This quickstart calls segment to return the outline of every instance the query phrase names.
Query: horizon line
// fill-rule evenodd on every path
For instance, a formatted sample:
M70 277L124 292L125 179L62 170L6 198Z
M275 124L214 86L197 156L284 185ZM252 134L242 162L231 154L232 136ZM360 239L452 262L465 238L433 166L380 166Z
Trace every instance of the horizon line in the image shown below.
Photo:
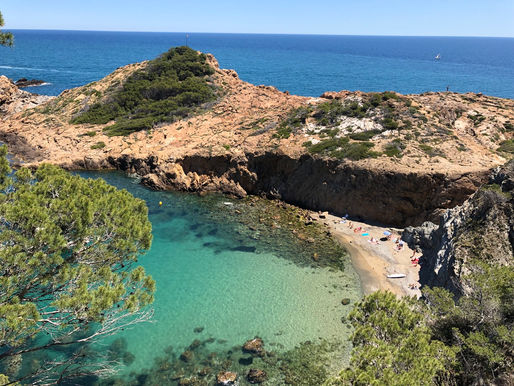
M99 30L77 29L57 29L35 28L8 28L4 27L3 31L52 31L75 32L101 32L124 33L159 33L182 34L215 34L238 35L272 35L295 36L344 36L367 37L434 37L469 38L488 38L513 39L514 36L496 36L474 35L405 35L393 34L389 35L361 34L339 34L317 33L295 33L253 32L209 32L195 31L191 32L183 31L143 31L121 30Z

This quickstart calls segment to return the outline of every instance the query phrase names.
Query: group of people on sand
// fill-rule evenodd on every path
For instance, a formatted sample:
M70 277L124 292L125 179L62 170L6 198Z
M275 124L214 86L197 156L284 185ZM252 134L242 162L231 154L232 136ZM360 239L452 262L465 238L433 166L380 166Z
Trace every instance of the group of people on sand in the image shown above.
M393 241L394 252L399 252L403 250L406 243L401 239L401 235L398 234L391 230L392 231L385 231L384 234L385 237L380 238L380 241ZM354 228L354 224L348 220L348 214L341 219L340 223L348 225L349 229L353 229L354 233L358 233L364 236L370 236L368 242L376 245L380 244L379 240L368 233L362 226L358 226ZM409 259L415 268L419 263L419 257L416 257L416 254L421 252L415 249ZM408 285L408 288L414 290L418 289L418 283L412 283Z
M387 231L383 233L387 236L380 239L382 241L392 241L394 244L394 250L399 252L403 250L405 244L400 235ZM351 221L348 221L347 215L341 218L343 219L339 222L343 224L348 223L348 227L354 231L354 233L361 233L364 237L369 235L366 231L362 226L355 227ZM415 267L419 262L419 257L416 257L416 250L414 250L410 260ZM374 237L372 235L368 241L369 242L376 245L380 244L379 240Z

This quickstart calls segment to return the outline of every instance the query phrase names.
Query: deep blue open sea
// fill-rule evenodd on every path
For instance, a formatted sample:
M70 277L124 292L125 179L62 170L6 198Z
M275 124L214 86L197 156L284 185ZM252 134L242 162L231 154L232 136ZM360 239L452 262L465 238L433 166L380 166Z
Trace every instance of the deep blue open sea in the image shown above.
M414 93L443 90L448 86L451 91L465 92L470 91L501 97L514 98L514 38L340 36L302 35L215 34L191 33L187 43L195 49L214 54L222 67L235 69L243 80L256 84L273 85L281 90L308 96L318 96L325 91L341 89L371 91L394 90L403 93ZM55 95L67 88L79 86L101 78L120 66L152 58L174 46L186 44L186 35L181 33L94 32L61 31L13 30L16 39L14 49L0 47L0 73L14 79L22 77L43 79L51 84L29 90L43 94ZM441 54L441 60L434 60L437 54Z

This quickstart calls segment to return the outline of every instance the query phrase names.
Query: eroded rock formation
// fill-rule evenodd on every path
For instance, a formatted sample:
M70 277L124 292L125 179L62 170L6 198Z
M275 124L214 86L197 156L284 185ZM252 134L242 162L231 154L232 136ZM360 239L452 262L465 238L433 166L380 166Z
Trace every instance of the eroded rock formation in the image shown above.
M0 76L0 122L17 113L25 109L33 108L54 98L52 97L35 94L21 90L11 81L6 76Z
M423 285L444 287L458 294L466 292L466 288L462 288L460 277L471 272L476 265L469 263L475 259L502 265L509 265L514 263L514 159L505 165L497 168L490 174L489 183L481 188L461 205L449 210L442 216L438 226L432 223L428 222L417 228L407 228L404 232L403 237L411 247L416 247L422 249L423 257L421 261L420 281Z

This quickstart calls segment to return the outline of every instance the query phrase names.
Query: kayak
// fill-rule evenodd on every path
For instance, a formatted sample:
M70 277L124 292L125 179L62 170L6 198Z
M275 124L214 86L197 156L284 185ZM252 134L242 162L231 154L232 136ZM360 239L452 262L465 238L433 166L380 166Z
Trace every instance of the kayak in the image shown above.
M386 278L402 278L406 277L406 274L390 274L386 276L388 277Z

